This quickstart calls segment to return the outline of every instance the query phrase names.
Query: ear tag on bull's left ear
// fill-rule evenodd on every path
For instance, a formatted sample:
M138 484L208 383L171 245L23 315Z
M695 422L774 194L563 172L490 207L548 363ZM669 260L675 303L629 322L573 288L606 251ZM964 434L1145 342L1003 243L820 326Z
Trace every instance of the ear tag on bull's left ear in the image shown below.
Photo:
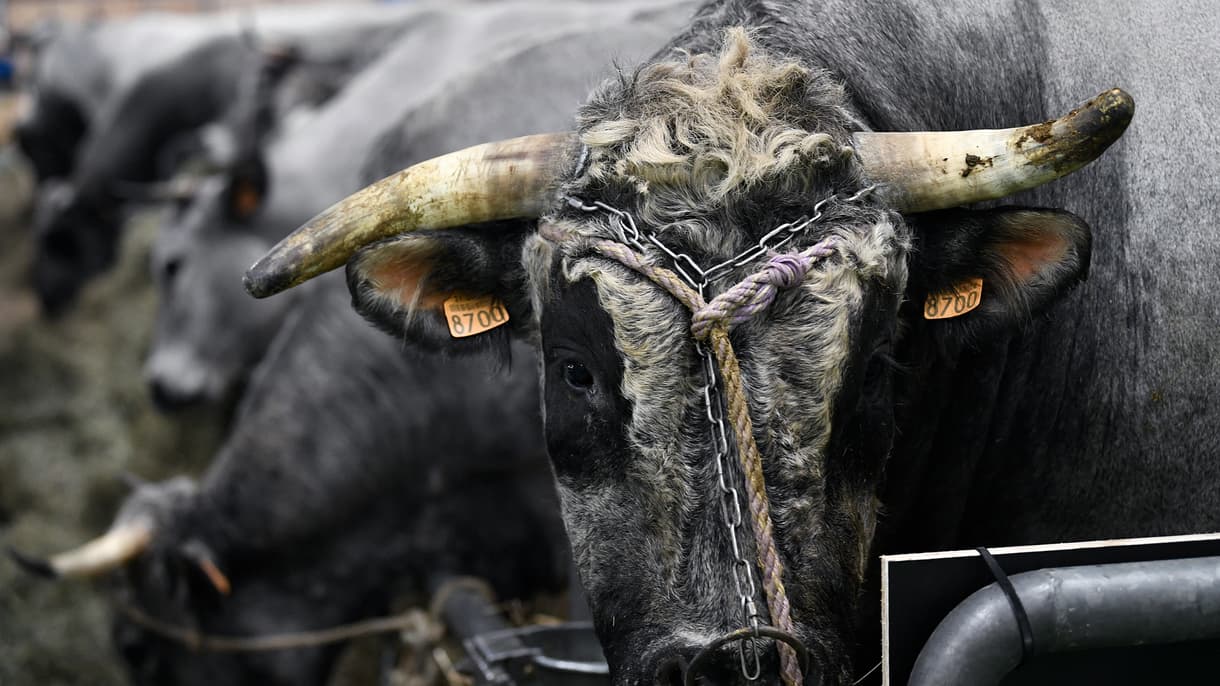
M503 302L494 296L477 296L455 295L445 300L443 304L444 313L451 337L462 338L476 335L498 327L508 322L509 316Z
M980 304L983 284L983 278L974 277L963 281L948 290L929 294L925 300L924 311L924 318L930 320L946 319L960 316L973 310Z

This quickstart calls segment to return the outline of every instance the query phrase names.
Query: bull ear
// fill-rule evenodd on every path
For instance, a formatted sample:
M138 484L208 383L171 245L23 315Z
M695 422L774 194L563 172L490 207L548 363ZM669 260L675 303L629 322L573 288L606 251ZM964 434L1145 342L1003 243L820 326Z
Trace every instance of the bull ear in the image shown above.
M528 335L533 322L532 309L527 295L521 255L523 241L534 229L535 221L516 220L446 230L411 233L387 239L358 251L347 263L347 280L356 310L384 331L429 349L458 353L477 352L490 346L506 350L511 335Z
M952 210L908 216L907 221L913 226L916 251L912 261L907 293L912 306L921 309L920 319L927 319L936 306L927 305L929 295L966 291L962 285L981 278L982 288L977 307L958 316L926 322L948 338L971 339L1019 329L1041 314L1087 276L1091 247L1091 230L1081 218L1065 211L1011 207L985 210Z

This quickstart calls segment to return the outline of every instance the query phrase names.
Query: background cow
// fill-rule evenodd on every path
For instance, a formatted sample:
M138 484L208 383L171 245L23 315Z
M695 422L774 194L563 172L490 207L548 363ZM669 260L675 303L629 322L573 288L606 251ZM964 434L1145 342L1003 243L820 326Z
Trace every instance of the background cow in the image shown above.
M87 131L60 173L71 175L63 181L45 180L38 196L33 220L36 240L32 280L45 311L51 315L61 311L88 280L113 264L132 186L165 178L191 149L184 138L225 114L237 97L242 83L259 70L261 50L277 51L283 61L296 63L296 78L285 83L285 96L272 99L284 111L277 113L276 120L297 107L312 106L332 94L339 79L362 68L403 32L413 16L388 10L375 21L364 12L336 21L323 32L314 27L283 39L260 39L254 33L212 30L213 35L180 54L140 74L123 89L112 91L88 122ZM62 95L57 81L51 81L38 91L34 117L18 127L16 138L34 161L47 156L46 147L67 147L71 141L58 135L72 99ZM64 106L54 109L41 100L52 100ZM89 83L105 79L106 74L95 74ZM290 64L278 66L277 80ZM59 64L53 59L48 70Z
M458 574L485 578L502 598L528 598L539 592L560 590L568 575L566 544L542 443L534 359L528 346L516 350L512 364L404 355L400 345L366 325L351 309L344 291L318 282L318 295L294 311L244 396L230 436L199 483L184 477L138 486L124 504L108 536L119 540L132 531L148 531L149 540L99 564L53 562L42 568L52 574L96 573L130 560L120 600L163 622L214 636L241 637L324 629L387 613L396 593L424 599L437 580ZM119 614L115 642L136 684L324 684L342 645L234 655L193 650ZM489 381L503 386L493 393L483 388Z
M256 11L227 12L202 17L172 13L150 13L112 21L44 26L33 33L32 62L20 77L28 99L16 129L18 143L32 164L38 180L69 176L75 165L77 153L91 127L96 127L141 78L211 39L253 32L271 44L309 42L309 57L318 62L332 61L352 52L352 33L389 30L413 9L366 6L315 5L309 6L260 8ZM376 41L364 47L376 48Z

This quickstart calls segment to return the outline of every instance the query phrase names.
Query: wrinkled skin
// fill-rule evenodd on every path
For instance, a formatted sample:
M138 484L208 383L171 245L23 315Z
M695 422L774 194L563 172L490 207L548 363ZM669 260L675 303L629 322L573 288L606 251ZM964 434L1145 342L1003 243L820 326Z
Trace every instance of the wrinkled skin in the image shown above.
M1220 444L1188 427L1214 421L1216 340L1196 322L1220 314L1210 294L1216 248L1190 230L1165 236L1166 227L1210 227L1220 200L1153 161L1171 148L1188 169L1215 170L1216 158L1174 146L1178 136L1212 129L1192 110L1133 125L1137 132L1085 171L1021 197L1019 206L900 215L873 199L837 209L784 249L796 250L835 235L836 253L813 267L800 287L781 293L767 313L735 329L732 340L740 357L796 630L815 658L805 683L852 683L855 628L872 626L870 562L877 552L1208 531L1219 527ZM590 152L588 166L564 181L564 191L626 210L705 267L736 254L773 227L806 214L821 198L865 187L855 160L838 154L852 130L950 130L1012 126L1045 120L1114 82L1130 89L1138 102L1172 100L1164 74L1176 74L1206 98L1171 36L1215 20L1213 7L1193 6L1194 21L1155 34L1164 47L1141 54L1158 69L1132 69L1128 54L1101 63L1080 53L1073 31L1100 12L1019 4L985 7L964 1L934 8L902 4L750 2L710 3L672 46L705 58L662 52L657 67L603 87L581 112L578 125ZM576 236L559 244L533 235L464 228L397 237L365 249L348 263L349 285L359 310L398 337L456 352L479 349L478 341L448 341L437 302L450 292L491 292L506 301L515 330L541 344L547 441L577 561L616 684L679 683L692 652L741 623L729 570L732 558L719 515L687 312L651 282L611 260L593 255L585 238L616 235L606 217L557 204L543 223ZM986 283L981 307L957 320L923 320L924 297L979 275ZM740 683L729 646L702 676L714 684ZM747 60L722 29L754 26ZM769 148L759 130L772 125L795 136ZM1171 381L1175 401L1149 405L1149 391ZM785 173L785 144L801 147L799 173ZM715 294L749 273L743 269L712 285ZM867 647L855 657L862 673L877 660ZM778 67L793 59L804 65L804 77ZM1200 286L1178 295L1183 273ZM1125 36L1125 24L1107 21L1105 31ZM1139 42L1111 41L1117 52ZM773 650L763 666L776 674ZM1172 279L1155 265L1173 263ZM1215 50L1200 58L1220 66Z

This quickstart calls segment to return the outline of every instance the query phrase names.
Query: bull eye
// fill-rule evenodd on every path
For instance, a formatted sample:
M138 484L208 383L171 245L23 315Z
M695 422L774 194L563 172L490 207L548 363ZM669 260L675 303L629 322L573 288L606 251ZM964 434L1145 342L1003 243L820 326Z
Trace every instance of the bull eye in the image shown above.
M574 360L567 360L563 362L563 376L568 385L579 391L586 392L594 385L594 377L584 364Z

